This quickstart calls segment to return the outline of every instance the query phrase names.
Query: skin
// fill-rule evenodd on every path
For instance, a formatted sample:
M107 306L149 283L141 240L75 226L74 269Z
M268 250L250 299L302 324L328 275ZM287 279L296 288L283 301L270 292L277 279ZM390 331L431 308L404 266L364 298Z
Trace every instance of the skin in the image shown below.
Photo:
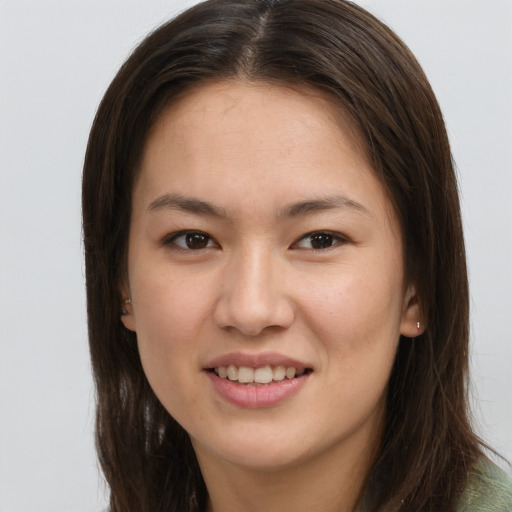
M413 285L404 281L403 250L399 222L383 187L370 167L359 134L348 117L320 94L266 84L227 80L194 90L162 114L149 134L134 191L128 255L128 278L121 291L132 300L123 319L126 328L136 331L142 363L150 384L167 410L189 432L210 496L209 511L354 510L380 441L383 425L386 390L400 335L412 337L420 334L418 304ZM218 396L204 368L212 358L235 352L251 355L272 352L295 358L313 370L298 392L275 406L252 409L239 407ZM184 230L200 231L204 248L190 249L184 236L175 236ZM294 209L289 205L338 197L336 204ZM313 249L310 232L328 233L325 246ZM177 196L206 202L218 209L219 217L197 202L176 201Z

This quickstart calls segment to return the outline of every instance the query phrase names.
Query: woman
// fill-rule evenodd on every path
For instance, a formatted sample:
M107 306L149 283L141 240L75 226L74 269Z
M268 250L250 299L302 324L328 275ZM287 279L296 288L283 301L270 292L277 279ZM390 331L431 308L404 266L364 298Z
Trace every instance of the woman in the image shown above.
M394 511L512 510L511 482L482 455L482 445L469 424L467 400L468 287L457 187L441 112L420 66L395 34L360 7L341 0L240 1L214 0L193 7L149 36L124 64L105 95L92 128L84 168L83 201L90 345L98 395L97 440L100 458L111 492L111 511L257 510Z

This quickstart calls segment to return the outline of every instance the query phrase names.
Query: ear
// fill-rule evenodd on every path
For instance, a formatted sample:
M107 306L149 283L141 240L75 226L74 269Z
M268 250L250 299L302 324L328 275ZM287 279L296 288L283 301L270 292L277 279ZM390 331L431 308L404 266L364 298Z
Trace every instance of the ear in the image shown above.
M410 285L407 289L405 294L404 301L401 324L400 327L400 334L407 337L412 338L419 336L425 331L425 322L422 321L420 307L419 299L414 285Z
M126 329L136 332L135 323L135 318L133 312L133 306L130 295L129 288L125 285L120 285L120 293L122 300L120 307L121 315L121 320Z

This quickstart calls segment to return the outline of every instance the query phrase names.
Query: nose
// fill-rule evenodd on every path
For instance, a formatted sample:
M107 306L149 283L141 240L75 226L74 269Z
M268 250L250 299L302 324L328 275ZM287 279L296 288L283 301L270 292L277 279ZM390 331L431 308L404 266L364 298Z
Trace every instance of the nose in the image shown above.
M276 256L268 249L254 249L241 250L239 255L234 255L226 266L223 276L223 282L220 296L215 308L214 319L219 328L236 330L247 336L256 336L271 329L286 329L292 324L295 316L293 305L285 290L285 279L283 269Z

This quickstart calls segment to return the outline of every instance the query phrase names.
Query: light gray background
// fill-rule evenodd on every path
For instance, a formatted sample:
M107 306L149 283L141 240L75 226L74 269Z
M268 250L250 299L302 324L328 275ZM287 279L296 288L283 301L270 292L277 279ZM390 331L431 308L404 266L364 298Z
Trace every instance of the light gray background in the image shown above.
M105 505L102 481L97 468L92 438L94 411L86 335L83 269L80 224L80 174L88 131L101 96L122 61L148 31L178 11L196 2L153 0L0 0L0 495L0 512L97 512ZM482 435L500 452L512 459L512 16L512 0L369 0L360 2L392 26L416 54L430 78L443 109L460 174L472 290L472 352L475 411Z

